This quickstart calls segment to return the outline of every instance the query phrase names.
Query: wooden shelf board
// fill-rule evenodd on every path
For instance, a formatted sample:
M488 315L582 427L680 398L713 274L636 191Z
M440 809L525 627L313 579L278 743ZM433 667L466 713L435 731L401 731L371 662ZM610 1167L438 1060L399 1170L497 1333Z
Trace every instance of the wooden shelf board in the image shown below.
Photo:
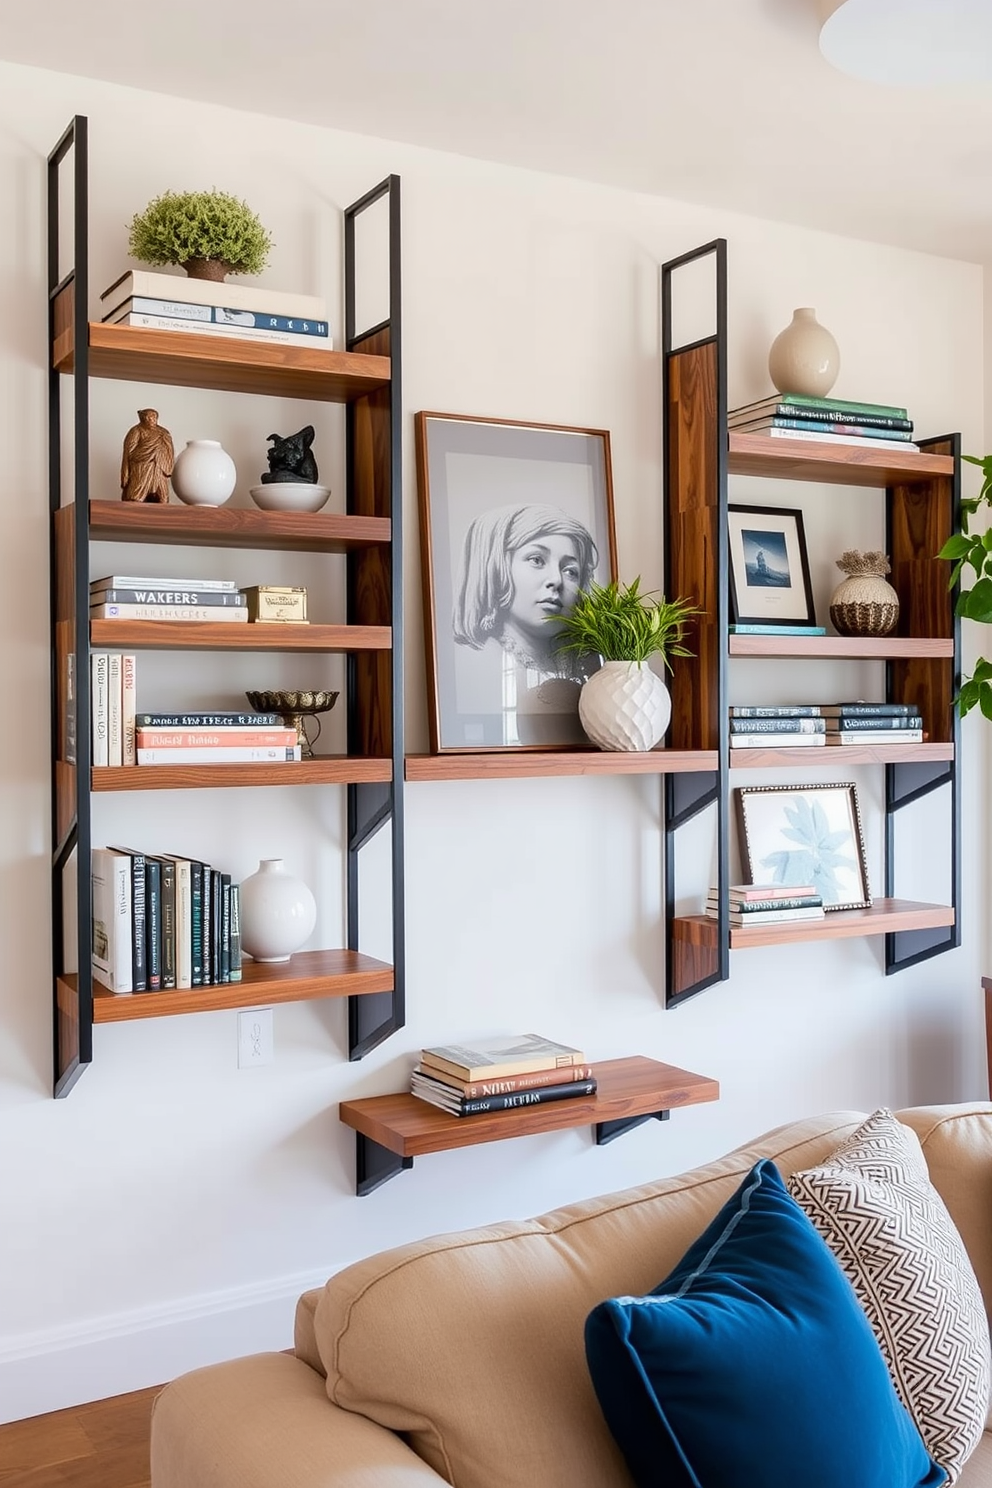
M273 344L263 341L179 331L149 330L139 327L89 323L89 370L91 377L336 402L347 402L389 385L392 367L388 357ZM59 372L69 373L75 368L71 325L55 338L52 361Z
M716 771L717 767L717 751L686 751L658 749L647 752L575 751L527 751L477 752L407 756L405 766L406 781L424 781L623 774L663 774L679 772Z
M241 982L170 991L124 995L115 995L99 982L94 981L93 1016L96 1023L120 1022L142 1018L365 994L393 991L393 966L349 949L298 952L286 963L264 965L246 959ZM75 976L59 978L73 988Z
M463 1118L453 1117L406 1092L343 1102L339 1108L340 1120L345 1124L398 1155L410 1157L538 1133L580 1127L718 1099L719 1087L715 1080L640 1056L601 1062L594 1066L598 1084L597 1095Z
M811 659L872 659L953 658L954 644L952 637L865 637L770 635L732 635L728 637L730 657L797 657Z
M843 768L854 765L897 763L928 763L954 759L954 747L952 743L937 742L917 744L889 744L778 748L746 748L730 750L730 769L767 768L780 768L787 765L835 765Z
M728 437L728 473L787 480L798 480L880 488L952 476L955 463L950 456L882 449L815 441L780 439L763 434L730 431Z
M160 790L203 788L321 785L388 782L392 777L391 760L384 758L337 756L324 756L297 762L160 766L96 767L91 770L91 789L95 792Z
M871 908L828 912L822 920L790 923L782 922L752 927L731 927L731 950L812 940L864 937L901 931L930 929L954 925L955 911L949 906L893 898L876 899ZM700 945L715 943L717 922L704 915L679 916L674 927L676 937Z
M174 621L137 621L103 619L90 621L90 644L95 647L182 650L310 652L333 653L388 650L391 644L391 627L302 624L285 622L251 623Z
M197 507L114 501L90 501L90 537L95 540L162 543L193 546L217 546L271 550L345 553L391 542L390 519L331 513L276 513L253 508Z

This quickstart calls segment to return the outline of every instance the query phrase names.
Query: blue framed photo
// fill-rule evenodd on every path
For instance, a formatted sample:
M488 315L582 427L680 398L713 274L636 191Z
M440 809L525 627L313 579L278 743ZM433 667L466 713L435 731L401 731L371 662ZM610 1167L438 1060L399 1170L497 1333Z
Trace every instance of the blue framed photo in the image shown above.
M812 626L816 623L802 513L799 509L730 505L728 511L731 617L734 624L757 623L767 625Z

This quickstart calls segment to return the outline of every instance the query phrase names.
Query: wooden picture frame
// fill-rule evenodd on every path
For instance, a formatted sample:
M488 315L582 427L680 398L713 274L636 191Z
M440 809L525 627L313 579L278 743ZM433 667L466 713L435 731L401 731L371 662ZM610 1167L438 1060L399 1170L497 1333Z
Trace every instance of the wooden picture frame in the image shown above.
M814 885L821 894L824 911L872 907L857 786L853 783L822 782L813 784L740 787L736 789L742 865L746 880L759 886Z
M433 753L589 747L576 713L583 673L580 663L554 646L554 616L592 582L605 583L617 577L610 443L608 431L420 411L415 422L431 749Z
M731 617L732 623L792 626L814 626L816 622L802 511L797 509L731 504L728 508L728 522Z

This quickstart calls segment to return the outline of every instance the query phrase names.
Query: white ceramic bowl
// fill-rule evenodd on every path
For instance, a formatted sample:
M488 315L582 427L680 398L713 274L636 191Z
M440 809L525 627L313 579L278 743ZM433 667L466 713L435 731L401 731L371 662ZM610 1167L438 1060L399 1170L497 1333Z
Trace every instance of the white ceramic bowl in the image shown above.
M329 487L307 482L273 482L250 487L250 497L260 509L277 511L317 512L325 505L331 493Z

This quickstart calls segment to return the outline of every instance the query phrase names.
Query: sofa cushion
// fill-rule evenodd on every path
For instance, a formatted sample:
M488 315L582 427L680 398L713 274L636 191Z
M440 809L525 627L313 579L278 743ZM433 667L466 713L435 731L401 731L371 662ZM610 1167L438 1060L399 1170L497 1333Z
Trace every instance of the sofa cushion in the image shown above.
M793 1174L787 1186L830 1247L852 1283L877 1338L899 1395L914 1419L932 1455L954 1482L984 1431L992 1370L988 1326L981 1294L964 1245L939 1194L930 1181L918 1138L887 1110L879 1110L819 1167Z
M689 1173L569 1206L535 1220L502 1224L418 1242L359 1262L332 1278L322 1292L315 1314L315 1333L332 1401L404 1434L413 1448L456 1488L531 1488L542 1483L581 1488L623 1488L631 1482L621 1455L602 1417L585 1363L583 1331L587 1313L606 1296L646 1293L671 1269L760 1158L771 1156L785 1174L820 1161L865 1118L848 1113L794 1122L736 1153Z
M585 1327L589 1367L604 1414L640 1488L720 1488L737 1481L758 1488L838 1488L931 1488L946 1481L945 1473L929 1457L914 1423L897 1395L865 1314L829 1248L787 1191L774 1165L767 1158L756 1166L671 1273L649 1296L607 1299L592 1311Z

